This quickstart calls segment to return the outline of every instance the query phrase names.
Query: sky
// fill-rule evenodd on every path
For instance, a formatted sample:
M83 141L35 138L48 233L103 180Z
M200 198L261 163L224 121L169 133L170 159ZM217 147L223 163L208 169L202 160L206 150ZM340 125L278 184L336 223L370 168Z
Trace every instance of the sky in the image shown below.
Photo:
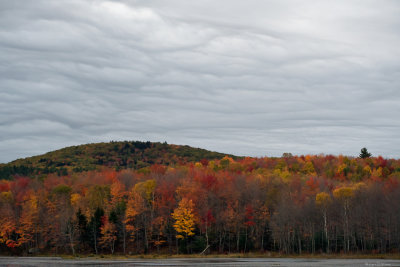
M341 0L331 1L309 0L195 0L129 0L121 1L83 0L0 0L0 162L7 162L69 146L88 143L129 140L164 142L187 145L243 156L280 156L285 152L299 155L312 154L327 154L357 156L363 146L373 154L391 158L400 158L400 0Z

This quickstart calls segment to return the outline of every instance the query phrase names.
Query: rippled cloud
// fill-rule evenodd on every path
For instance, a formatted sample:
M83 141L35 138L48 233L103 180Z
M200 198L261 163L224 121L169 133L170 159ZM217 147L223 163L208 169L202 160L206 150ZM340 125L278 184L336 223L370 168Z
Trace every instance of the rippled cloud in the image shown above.
M34 155L71 145L112 140L147 140L190 145L238 155L261 156L280 156L284 151L296 154L338 154L357 155L361 147L366 146L373 154L388 157L400 157L398 134L400 130L400 19L400 5L399 1L343 0L330 2L297 0L263 1L259 0L239 1L130 0L122 1L79 0L57 1L16 1L0 1L0 162L7 162L17 158Z

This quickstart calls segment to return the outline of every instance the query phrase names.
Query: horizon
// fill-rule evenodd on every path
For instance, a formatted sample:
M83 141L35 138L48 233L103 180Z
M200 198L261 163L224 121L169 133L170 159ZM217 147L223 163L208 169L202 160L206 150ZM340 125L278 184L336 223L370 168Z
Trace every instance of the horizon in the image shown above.
M301 157L309 155L312 156L330 156L339 157L341 156L351 158L359 158L359 156L361 149L357 155L335 154L327 154L323 153L313 154L296 154L289 152L283 152L282 155L270 155L254 156L240 155L222 152L223 151L218 151L206 149L202 147L196 147L190 146L190 147L198 149L204 149L213 152L230 155L238 157L261 158L283 158L286 156L283 154L289 154L294 157ZM15 161L43 155L67 148L78 146L90 145L102 143L113 143L136 142L142 142L161 143L165 143L169 145L186 146L189 145L183 144L177 144L169 143L165 141L133 140L110 140L110 141L91 143L87 143L68 146L55 149L56 150L47 151L43 153L25 157L17 158L7 162L0 162L0 164L8 164ZM397 160L400 158L394 158L386 157L382 155L376 155L369 151L372 155L369 157L374 158L381 157L385 159L390 159Z

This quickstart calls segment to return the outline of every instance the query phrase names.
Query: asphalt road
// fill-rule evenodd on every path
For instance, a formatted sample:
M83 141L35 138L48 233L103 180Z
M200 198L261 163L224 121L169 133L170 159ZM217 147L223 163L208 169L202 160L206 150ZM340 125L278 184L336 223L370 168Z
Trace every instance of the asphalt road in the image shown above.
M400 260L374 259L303 259L281 258L187 258L165 259L140 259L118 260L88 259L65 260L57 257L0 257L0 266L74 266L81 266L85 265L96 266L298 266L303 267L332 266L372 266L376 267L391 266L400 266Z

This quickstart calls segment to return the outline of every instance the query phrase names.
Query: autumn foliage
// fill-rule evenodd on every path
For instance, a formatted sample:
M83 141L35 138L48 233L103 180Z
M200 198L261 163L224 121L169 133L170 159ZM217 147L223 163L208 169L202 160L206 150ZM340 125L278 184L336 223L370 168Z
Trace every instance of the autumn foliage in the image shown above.
M296 156L286 155L281 158L250 158L234 159L226 156L219 159L206 159L195 162L178 161L172 164L157 163L137 169L117 170L113 167L65 175L49 174L39 177L15 177L10 180L0 180L0 252L4 254L27 254L43 252L66 253L74 254L81 253L199 253L205 250L212 253L225 253L259 251L278 251L284 253L349 253L353 252L376 253L400 252L400 160L368 157L364 159L341 156Z

